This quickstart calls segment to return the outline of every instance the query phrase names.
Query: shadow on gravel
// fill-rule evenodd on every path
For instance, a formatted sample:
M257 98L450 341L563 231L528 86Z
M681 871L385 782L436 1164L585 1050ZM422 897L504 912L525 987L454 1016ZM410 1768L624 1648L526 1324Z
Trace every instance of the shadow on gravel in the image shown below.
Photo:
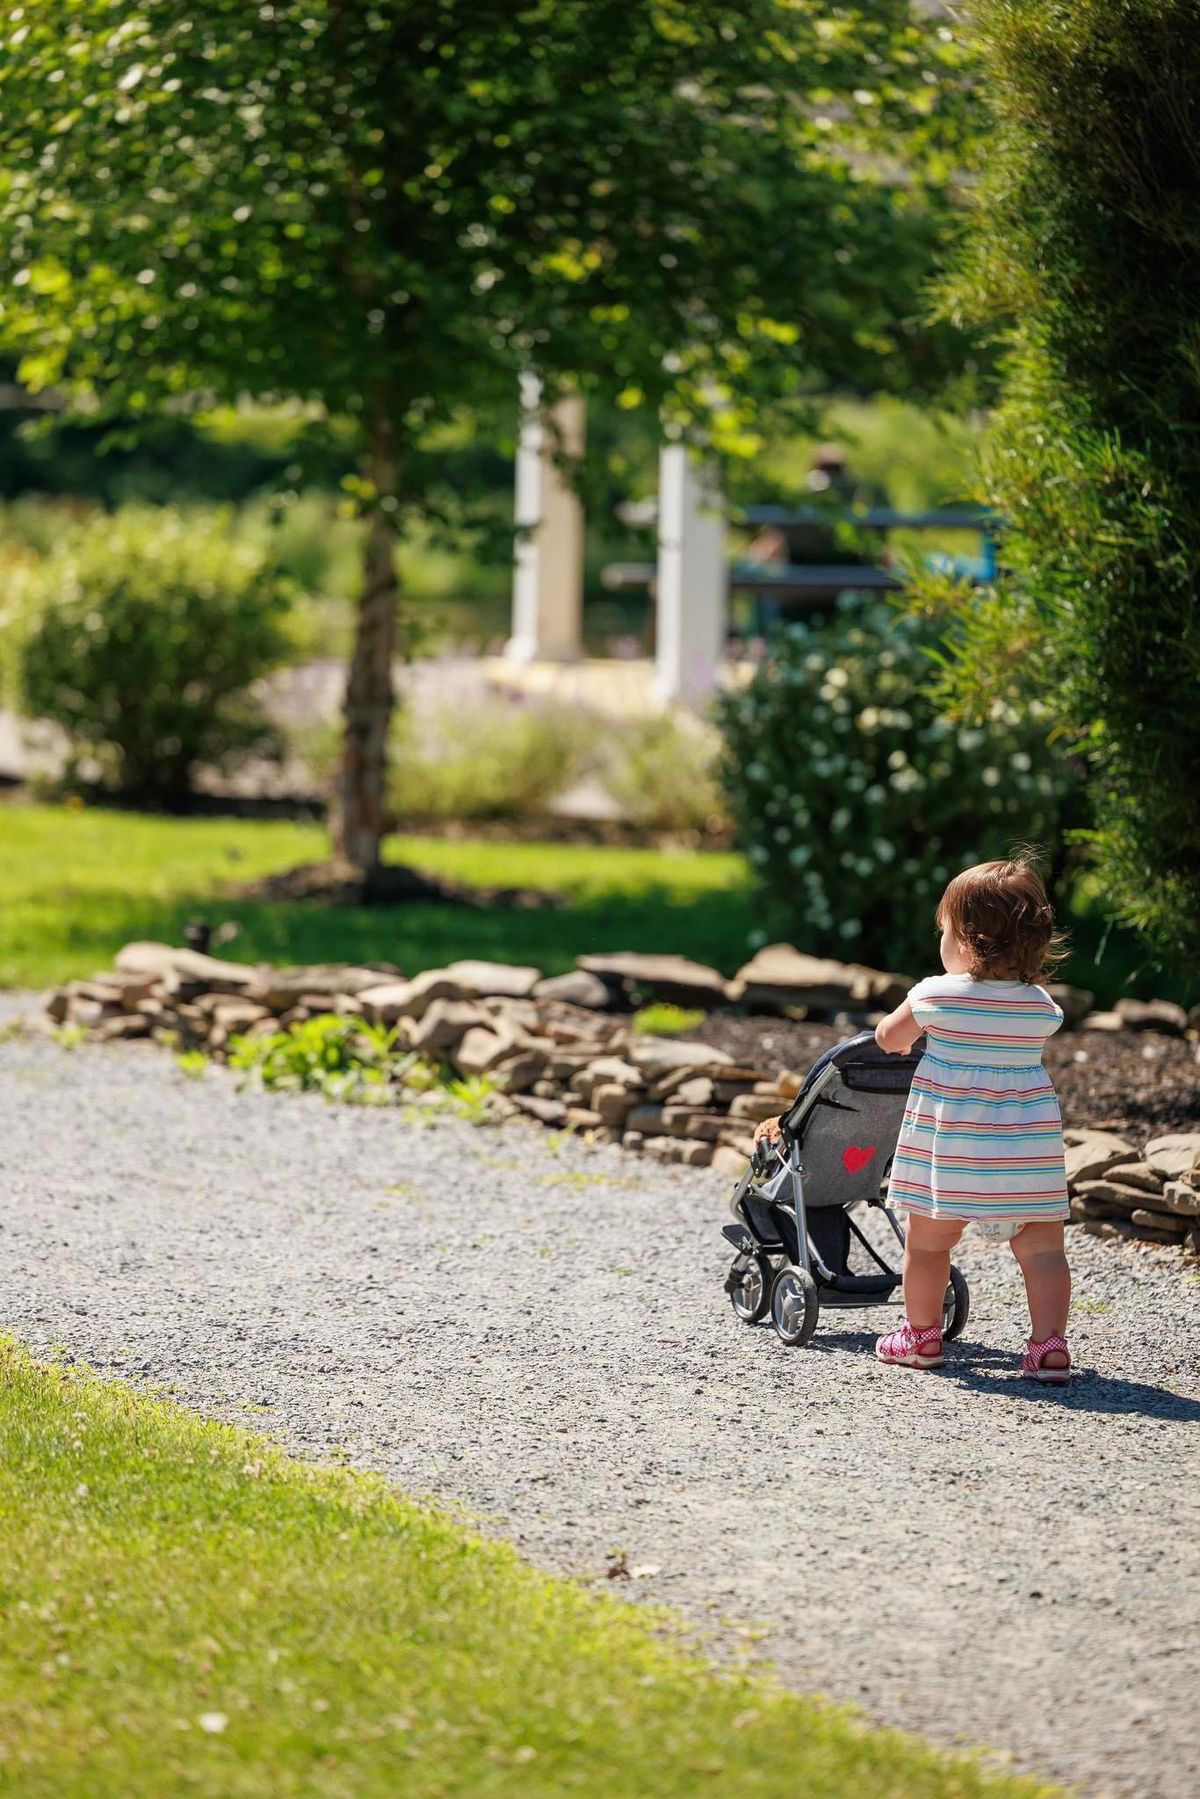
M1174 1393L1170 1389L1133 1380L1107 1376L1086 1367L1079 1367L1068 1387L1056 1387L1017 1377L1013 1352L961 1339L954 1347L955 1360L937 1373L937 1377L984 1395L1012 1397L1044 1405L1103 1414L1144 1414L1169 1423L1200 1424L1200 1400ZM814 1339L801 1353L808 1355L834 1351L852 1351L873 1355L876 1334L859 1331L830 1332L829 1337ZM879 1369L882 1378L909 1377L910 1371Z

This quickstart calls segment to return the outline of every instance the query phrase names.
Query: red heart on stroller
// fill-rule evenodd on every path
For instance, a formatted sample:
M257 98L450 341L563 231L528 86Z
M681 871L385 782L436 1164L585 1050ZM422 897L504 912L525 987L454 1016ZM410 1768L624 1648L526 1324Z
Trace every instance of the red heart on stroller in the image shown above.
M851 1145L844 1150L842 1157L843 1164L848 1174L855 1174L868 1164L875 1153L877 1145L859 1146Z

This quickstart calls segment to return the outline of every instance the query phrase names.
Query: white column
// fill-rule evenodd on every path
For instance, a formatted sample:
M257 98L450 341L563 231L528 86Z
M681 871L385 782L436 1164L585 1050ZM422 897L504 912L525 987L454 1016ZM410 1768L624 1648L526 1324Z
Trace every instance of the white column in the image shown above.
M701 701L712 691L725 650L728 581L726 565L725 528L719 486L712 471L695 463L682 443L663 446L660 455L659 479L656 635L656 689L665 700Z
M514 552L513 631L505 652L510 662L576 661L581 651L583 582L584 514L581 502L554 462L557 448L571 456L582 455L585 436L585 401L578 396L560 400L547 420L540 407L541 386L536 376L527 373L520 378L521 424L515 471L515 521L518 531Z

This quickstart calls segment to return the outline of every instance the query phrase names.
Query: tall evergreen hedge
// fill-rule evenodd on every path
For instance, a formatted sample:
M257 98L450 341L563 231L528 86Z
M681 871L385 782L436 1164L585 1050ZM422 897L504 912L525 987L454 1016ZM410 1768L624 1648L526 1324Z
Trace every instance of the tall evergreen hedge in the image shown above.
M989 597L968 606L950 688L980 704L1016 683L1052 699L1063 728L1086 747L1094 773L1098 867L1112 905L1175 964L1200 967L1200 218L1200 7L1195 0L978 0L973 10L983 53L982 77L997 120L952 304L977 320L992 318L1007 332L1006 388L986 472L988 497L1008 522L1004 577Z

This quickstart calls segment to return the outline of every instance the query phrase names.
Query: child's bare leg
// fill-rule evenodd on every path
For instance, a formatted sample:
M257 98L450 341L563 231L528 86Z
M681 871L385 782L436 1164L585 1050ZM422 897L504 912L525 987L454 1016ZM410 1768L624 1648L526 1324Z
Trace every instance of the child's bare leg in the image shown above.
M909 1214L903 1265L903 1290L907 1320L918 1331L933 1326L941 1327L943 1302L949 1277L951 1251L961 1237L964 1227L962 1221L936 1219Z
M1032 1341L1043 1342L1055 1335L1065 1335L1071 1296L1071 1277L1064 1244L1064 1228L1062 1222L1037 1222L1024 1225L1010 1243L1024 1277L1030 1314ZM1060 1351L1051 1351L1045 1357L1046 1367L1065 1367L1070 1359Z

